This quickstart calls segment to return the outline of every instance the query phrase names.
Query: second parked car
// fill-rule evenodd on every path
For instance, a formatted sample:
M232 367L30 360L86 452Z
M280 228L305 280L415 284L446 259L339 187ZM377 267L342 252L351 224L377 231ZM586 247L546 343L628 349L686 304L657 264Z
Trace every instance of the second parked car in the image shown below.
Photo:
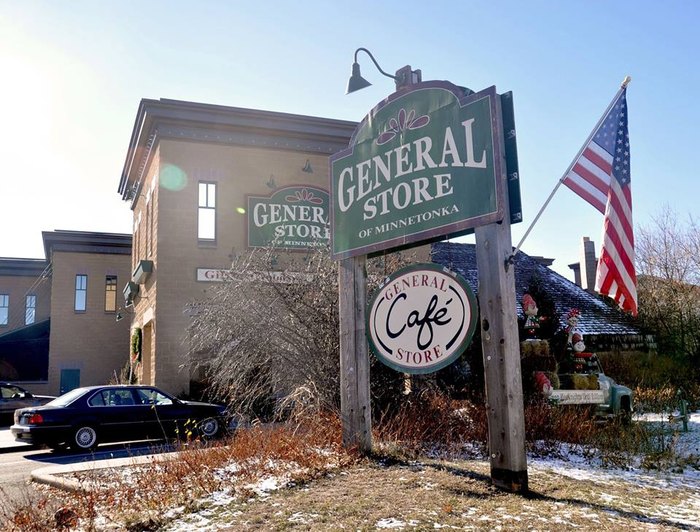
M11 383L5 382L0 382L0 415L13 414L16 409L24 407L42 405L56 398L55 396L34 395L29 391L21 387Z
M192 438L197 437L212 438L221 434L227 426L225 406L206 403L180 400L154 387L140 386L116 385L87 387L75 389L42 406L16 410L11 431L17 441L49 446L55 449L70 447L76 450L94 450L99 443L154 438Z

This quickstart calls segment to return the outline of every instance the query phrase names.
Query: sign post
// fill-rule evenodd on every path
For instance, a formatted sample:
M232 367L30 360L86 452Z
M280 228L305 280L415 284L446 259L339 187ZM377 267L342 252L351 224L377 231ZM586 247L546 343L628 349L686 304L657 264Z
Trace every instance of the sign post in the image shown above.
M510 224L507 218L500 224L492 224L475 229L479 291L478 297L480 305L482 349L484 365L486 401L489 435L489 453L492 483L499 488L516 493L523 493L528 491L528 480L525 447L524 417L514 275L513 267L505 267L512 251Z
M524 419L513 268L506 263L511 251L510 222L520 220L509 211L508 195L519 193L514 125L510 98L503 99L493 86L477 93L446 82L421 82L398 85L396 91L372 110L357 128L347 149L331 156L331 250L333 258L341 261L339 278L341 365L341 403L344 445L353 445L368 453L371 449L371 415L369 397L369 366L365 333L366 283L365 260L367 255L476 232L482 341L485 370L492 482L499 488L517 493L528 490L524 432ZM410 271L394 279L374 299L368 324L377 358L397 370L415 373L434 372L460 353L451 349L470 339L477 320L469 294L455 286L448 292L449 279L440 278L433 265L421 265L419 276ZM510 136L504 138L502 104L505 103ZM519 197L513 206L519 211Z
M366 288L366 260L364 255L341 260L339 270L340 355L341 416L343 428L342 440L345 447L356 447L363 453L367 454L372 451L369 360L365 330Z

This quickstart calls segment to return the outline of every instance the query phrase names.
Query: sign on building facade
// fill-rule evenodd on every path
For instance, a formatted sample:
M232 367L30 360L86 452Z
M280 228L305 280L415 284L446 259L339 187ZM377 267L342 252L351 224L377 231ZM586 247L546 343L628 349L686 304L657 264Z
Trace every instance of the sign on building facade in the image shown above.
M247 197L248 236L248 247L267 247L271 245L290 250L302 250L327 245L330 237L329 220L329 195L327 191L310 185L290 186L279 189L267 197L252 195Z

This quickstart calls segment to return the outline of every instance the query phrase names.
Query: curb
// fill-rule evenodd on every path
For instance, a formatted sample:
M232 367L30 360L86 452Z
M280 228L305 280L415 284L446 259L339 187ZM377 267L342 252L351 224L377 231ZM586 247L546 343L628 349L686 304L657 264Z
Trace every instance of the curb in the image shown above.
M182 452L171 452L169 453L122 458L117 458L102 460L98 462L85 462L77 464L57 465L45 467L32 471L30 475L33 482L44 484L67 491L76 492L82 491L87 492L92 491L88 483L80 482L74 479L63 476L70 473L90 471L95 471L105 469L127 467L156 462L173 460L179 457Z

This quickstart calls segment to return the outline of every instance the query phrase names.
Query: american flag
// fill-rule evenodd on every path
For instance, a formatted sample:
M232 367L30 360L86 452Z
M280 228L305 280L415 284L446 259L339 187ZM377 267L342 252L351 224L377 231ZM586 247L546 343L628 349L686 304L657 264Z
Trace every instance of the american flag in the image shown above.
M612 297L623 310L637 314L637 302L634 243L630 175L630 156L626 96L626 87L623 87L586 145L565 176L563 183L604 214L603 243L597 269L595 289L598 293Z

